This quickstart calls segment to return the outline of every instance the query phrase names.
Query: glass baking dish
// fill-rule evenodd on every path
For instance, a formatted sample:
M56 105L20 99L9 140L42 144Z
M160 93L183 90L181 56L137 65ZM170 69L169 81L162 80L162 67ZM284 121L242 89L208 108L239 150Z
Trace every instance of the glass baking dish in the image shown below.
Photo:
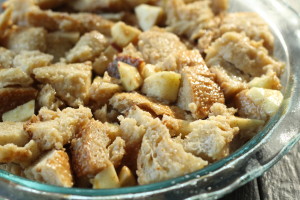
M273 165L289 150L300 140L300 100L299 96L300 90L300 85L299 81L300 75L300 45L300 16L286 3L279 0L253 0L249 1L239 0L230 0L230 12L243 11L253 11L259 13L269 24L276 38L274 51L275 57L286 63L286 70L282 78L284 100L278 112L256 136L238 150L229 156L203 169L184 176L153 184L117 189L104 189L98 190L88 189L66 188L59 187L43 184L16 176L0 170L0 198L9 199L97 199L180 199L188 198L193 199L215 199L219 198L259 176Z

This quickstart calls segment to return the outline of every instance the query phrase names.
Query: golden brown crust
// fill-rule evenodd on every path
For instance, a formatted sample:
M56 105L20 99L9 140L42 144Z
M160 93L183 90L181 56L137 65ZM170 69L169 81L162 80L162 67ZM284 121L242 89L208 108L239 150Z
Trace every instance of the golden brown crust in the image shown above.
M182 85L180 91L179 90L178 106L183 109L192 112L194 118L201 119L207 117L210 107L215 103L225 103L224 95L219 86L212 80L202 75L203 73L200 68L196 67L185 67L182 71Z
M72 154L72 163L73 169L77 177L88 176L93 176L95 175L107 166L107 162L109 161L109 151L106 149L109 144L110 140L106 133L105 125L98 121L91 120L83 126L79 131L75 139L73 139L71 144Z

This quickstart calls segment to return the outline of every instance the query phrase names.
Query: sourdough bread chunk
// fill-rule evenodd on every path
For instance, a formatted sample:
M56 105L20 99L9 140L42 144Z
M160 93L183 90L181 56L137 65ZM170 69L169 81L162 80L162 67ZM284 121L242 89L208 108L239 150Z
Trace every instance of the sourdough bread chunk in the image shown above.
M0 47L0 69L3 68L9 68L13 66L13 60L15 56L15 52L14 52L3 47Z
M109 104L114 108L120 112L125 112L135 105L139 107L144 110L148 111L158 116L167 115L178 118L184 118L184 111L183 111L177 107L172 107L154 100L146 97L138 93L117 93L110 99Z
M211 45L207 51L206 61L209 67L213 65L221 60L226 61L231 63L238 69L247 74L251 76L260 76L266 73L270 70L275 72L278 76L281 74L284 67L283 64L275 60L269 55L267 50L263 47L261 42L252 41L248 37L243 34L238 33L234 32L228 32L224 34Z
M31 75L33 71L33 69L50 65L53 59L53 56L48 54L43 53L39 51L22 51L14 58L13 63L13 67L19 68L29 75Z
M13 144L14 144L21 147L28 143L29 141L29 137L27 133L23 130L23 127L24 123L22 122L1 122L0 125L0 145Z
M181 52L186 50L186 46L182 43L181 43L179 38L174 34L167 32L163 29L154 28L148 31L144 32L139 36L138 49L141 53L146 62L158 66L161 70L168 71L178 71L177 61L177 57Z
M201 68L195 67L186 67L181 71L182 77L182 81L177 104L182 109L192 112L193 117L197 119L201 119L207 117L210 107L215 103L225 103L224 95L219 86L212 80L202 75Z
M185 151L189 152L195 155L195 156L199 156L210 161L214 161L219 160L225 157L229 154L229 144L233 139L234 136L238 133L239 129L235 127L233 129L230 125L224 118L220 116L211 117L207 120L199 120L192 123L193 131L187 135L183 141L183 144Z
M86 123L92 116L92 114L89 108L81 107L77 109L67 108L61 111L59 110L56 112L50 110L44 107L40 110L38 115L32 117L30 121L25 124L24 128L29 135L37 142L42 150L49 150L54 148L60 150L58 149L63 149L64 145L70 142L75 135L79 127Z
M46 84L50 84L54 88L58 95L62 100L66 101L68 105L75 107L82 105L87 101L88 93L91 83L91 77L92 75L91 70L92 68L90 63L70 64L64 64L60 63L58 64L52 65L45 67L33 69L33 73L38 81Z
M25 169L24 173L27 178L45 183L58 186L67 187L72 187L73 185L73 179L70 166L68 154L66 152L59 150L54 150L50 151L46 154L34 164L26 169Z
M7 45L6 43L7 48L14 51L18 53L22 51L23 50L37 50L43 52L46 50L46 35L47 33L43 28L39 27L17 27L13 29L12 29L7 40Z
M51 85L47 84L43 86L42 87L38 94L37 99L38 106L41 108L44 107L46 107L51 110L56 110L65 104L62 101L56 97L56 92Z
M116 138L113 142L113 143L108 146L109 155L109 159L113 164L116 168L117 167L120 165L125 153L125 141L120 137L116 137Z
M84 34L79 40L76 44L66 55L67 62L71 63L80 62L90 61L93 60L97 57L105 50L108 45L108 42L106 38L102 34L97 31L92 31Z
M168 129L163 125L159 119L155 119L148 123L147 129L142 141L141 148L138 156L137 163L138 168L137 171L138 179L138 183L142 185L161 181L180 176L200 169L206 166L208 163L202 159L191 154L186 152L181 144L176 142L171 139ZM189 163L193 163L192 165Z
M33 140L30 140L24 147L20 147L16 145L11 143L1 146L0 147L0 163L14 163L19 164L24 167L28 166L29 165L38 158L38 157L41 153L37 143Z
M33 82L32 78L20 69L18 68L8 68L4 69L0 69L0 88L6 87L9 86L21 86L25 87L30 86Z
M243 90L248 88L247 82L249 78L248 77L248 76L244 74L228 62L224 61L217 65L211 66L210 69L213 74L215 74L216 79L216 83L220 86L223 92L226 99L229 99L233 97L238 93Z
M0 116L2 116L2 114L12 109L16 108L16 107L25 103L31 100L35 99L35 98L37 94L37 90L33 88L0 88L0 103L1 101L0 108Z
M89 176L93 177L107 166L109 161L109 151L107 148L110 142L110 140L106 133L105 125L98 121L91 120L84 125L84 126L80 128L78 133L72 141L71 145L72 159L72 163L73 169L77 177Z
M263 46L271 52L273 51L274 43L274 39L273 35L272 35L268 25L257 13L249 12L238 12L236 13L231 13L225 14L221 24L220 29L221 34L223 34L227 32L236 32L240 33L242 32L246 34L251 40L259 41L263 41Z
M96 108L99 108L103 106L108 103L110 98L115 94L122 91L122 89L120 85L109 82L104 79L100 77L96 77L93 81L93 82L89 90L89 104Z
M62 58L64 58L66 53L73 48L75 44L76 44L80 37L80 33L78 32L70 32L57 31L49 33L48 33L46 37L47 47L46 53L53 55L54 57L53 61L56 62L57 62Z

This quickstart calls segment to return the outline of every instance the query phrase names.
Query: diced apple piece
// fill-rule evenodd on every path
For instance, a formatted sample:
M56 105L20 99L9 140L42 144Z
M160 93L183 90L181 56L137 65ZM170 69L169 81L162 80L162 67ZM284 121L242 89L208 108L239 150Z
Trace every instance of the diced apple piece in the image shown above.
M111 29L111 32L113 40L119 47L124 47L128 45L128 44L137 40L139 35L140 35L141 31L136 28L133 27L125 24L126 23L121 22L117 22Z
M127 187L136 185L136 180L130 169L127 166L123 166L119 174L119 178L121 187Z
M256 87L268 89L274 89L278 90L282 88L281 87L280 81L276 74L274 73L270 73L272 74L263 75L260 77L256 77L253 79L248 83L249 87Z
M144 82L142 89L142 92L151 97L155 97L159 99L168 101L169 102L175 102L177 99L179 87L180 85L181 75L177 73L169 71L162 71L164 72L159 72L152 75L145 79Z
M5 121L18 122L22 122L28 120L34 113L35 105L35 101L33 100L30 101L24 104L19 106L14 109L7 112L2 115L2 120Z
M160 22L162 18L163 14L163 10L161 7L146 5L147 4L144 4L140 5L135 8L135 12L138 20L139 25L142 29L144 31L151 29L151 27L152 27Z
M119 188L120 186L120 182L113 164L110 162L109 161L107 167L96 175L94 179L91 180L92 186L93 184L93 189L97 189L114 188Z
M247 93L248 97L252 100L254 104L260 106L269 117L270 115L270 117L274 115L278 109L283 99L283 97L282 93L278 90L265 89L263 88L252 87Z
M120 75L121 82L126 91L133 91L137 89L141 86L143 81L137 69L137 68L122 62L118 62L118 68Z
M156 73L157 71L158 73L158 69L155 65L149 64L145 64L147 65L141 65L141 68L140 66L139 70L143 78L146 78Z
M265 121L256 119L243 118L234 116L232 116L229 121L231 126L234 127L238 127L240 131L240 133L244 138L251 139L263 125L264 125Z

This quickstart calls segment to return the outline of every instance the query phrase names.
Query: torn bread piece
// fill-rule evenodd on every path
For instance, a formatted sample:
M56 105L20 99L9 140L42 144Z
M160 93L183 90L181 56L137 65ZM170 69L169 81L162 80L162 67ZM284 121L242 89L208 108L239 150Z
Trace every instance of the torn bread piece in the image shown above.
M277 75L281 75L284 65L273 58L269 55L267 50L263 47L261 42L252 41L248 37L241 33L231 32L227 32L218 39L208 48L207 52L206 61L208 66L212 66L221 60L232 63L236 68L247 74L251 76L260 76L266 73L270 70L275 72Z
M125 142L120 136L116 137L114 141L108 146L109 155L109 159L114 166L117 167L120 165L123 158L125 154Z
M100 108L109 102L109 99L115 94L122 91L122 89L120 85L107 81L104 79L100 77L96 77L93 81L93 82L89 90L89 104L93 106L93 107L97 109Z
M180 108L187 111L191 111L194 118L197 119L202 119L208 116L209 110L211 106L215 103L225 103L224 95L220 88L210 77L203 73L200 67L186 67L181 71L182 77L182 81L177 104Z
M97 31L92 31L84 34L70 51L66 53L66 58L67 62L72 63L90 61L94 60L97 57L105 50L108 45L108 42L106 38L102 34Z
M62 100L66 101L68 105L76 107L83 105L87 102L88 92L91 84L92 68L90 63L69 64L65 64L59 63L61 64L56 64L45 67L33 69L33 73L37 80L45 84L50 84L54 88L58 95Z
M0 125L0 145L12 144L22 147L29 142L29 138L28 134L24 131L23 127L24 123L22 122L1 122Z
M3 47L0 47L0 69L5 68L9 68L13 66L13 61L16 54L16 53L10 50Z
M71 32L57 31L53 32L51 32L47 34L46 38L47 46L46 53L47 53L54 56L54 57L53 61L56 62L60 61L60 59L64 58L66 53L74 47L74 46L78 41L80 37L80 33L75 31Z
M23 50L37 50L43 52L46 50L46 34L47 34L46 30L40 27L15 27L15 28L11 30L8 36L8 38L6 42L6 47L9 49L14 51L18 53L22 51Z
M16 145L11 143L1 146L0 147L0 163L15 163L20 165L23 167L25 167L29 165L33 162L40 156L41 152L41 151L38 146L38 145L34 140L30 140L24 147L20 147Z
M73 179L70 165L69 161L69 157L67 153L61 150L51 150L35 163L31 166L25 169L24 173L27 178L41 182L53 185L65 187L72 187L73 185Z
M43 53L39 51L22 51L14 58L13 63L13 67L19 68L29 75L31 75L33 71L33 69L50 65L53 59L53 56L48 54Z
M37 103L40 108L45 107L49 108L48 109L56 111L59 108L63 106L64 106L64 102L63 102L59 99L56 96L56 92L53 87L49 84L45 84L45 85L41 87L41 89L38 94L37 99Z
M59 110L55 112L44 107L40 110L38 115L31 118L24 126L25 131L36 141L42 150L49 150L54 148L59 150L63 149L64 145L70 143L74 137L79 127L83 126L92 116L90 109L81 106L77 109L67 108L61 111Z
M0 69L0 88L6 87L9 86L19 86L26 87L30 86L33 82L33 79L24 72L19 68L7 68L3 69Z
M181 119L185 117L185 112L180 109L177 107L173 106L169 106L167 105L146 97L140 94L136 93L117 93L110 99L109 104L111 105L120 112L125 112L133 106L135 105L158 116L167 115L171 116L175 118L179 118Z
M164 126L160 120L156 118L147 124L146 132L143 138L140 151L138 156L137 163L138 168L137 171L138 179L138 183L142 185L161 181L180 176L200 169L206 166L208 162L199 157L196 157L190 153L188 153L184 150L183 146L172 139L166 126ZM189 163L193 163L192 165Z
M268 25L257 13L251 12L239 12L235 13L229 13L224 15L220 28L221 35L227 32L242 32L246 34L251 40L259 41L263 41L263 46L271 53L272 53L274 46L274 38L270 30Z

